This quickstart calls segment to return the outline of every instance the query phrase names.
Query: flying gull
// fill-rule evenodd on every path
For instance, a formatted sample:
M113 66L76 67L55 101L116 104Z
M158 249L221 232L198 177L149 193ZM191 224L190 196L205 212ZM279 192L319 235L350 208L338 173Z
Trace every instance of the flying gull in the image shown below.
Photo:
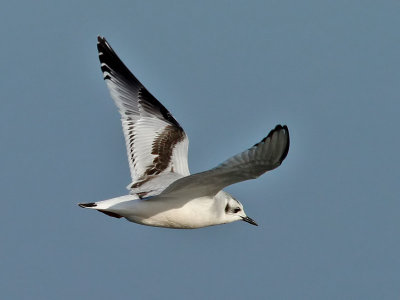
M289 132L287 126L278 125L262 140L247 150L230 158L212 169L191 175L188 166L188 139L183 129L171 114L139 81L128 69L119 58L105 38L99 36L97 45L102 73L111 95L120 113L127 151L132 181L128 186L130 194L98 202L80 203L80 207L93 209L112 217L123 218L135 223L151 226L188 229L228 223L241 220L257 226L255 221L246 215L241 203L222 189L235 183L256 178L268 171L277 168L287 156L289 148Z

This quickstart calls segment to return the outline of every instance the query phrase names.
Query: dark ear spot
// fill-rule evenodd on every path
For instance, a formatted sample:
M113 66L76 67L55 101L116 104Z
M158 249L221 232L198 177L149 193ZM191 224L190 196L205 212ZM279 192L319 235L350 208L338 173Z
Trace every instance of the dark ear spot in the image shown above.
M227 204L225 208L225 213L228 213L229 209L230 208L228 204Z
M239 207L234 208L229 206L229 204L227 204L225 208L225 213L233 213L235 214L239 212L240 210L241 212L241 208Z

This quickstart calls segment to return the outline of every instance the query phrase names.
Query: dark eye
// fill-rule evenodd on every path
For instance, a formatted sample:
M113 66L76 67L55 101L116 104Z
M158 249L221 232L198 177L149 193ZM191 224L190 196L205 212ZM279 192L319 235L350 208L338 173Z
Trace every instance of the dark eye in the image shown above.
M241 209L240 208L236 208L233 210L234 213L238 213Z

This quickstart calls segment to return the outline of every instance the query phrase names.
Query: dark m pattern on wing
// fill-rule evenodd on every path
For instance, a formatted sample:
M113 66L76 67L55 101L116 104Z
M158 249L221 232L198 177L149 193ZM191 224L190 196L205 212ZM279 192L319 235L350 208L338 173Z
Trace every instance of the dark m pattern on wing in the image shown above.
M141 177L136 178L136 182L130 188L138 188L165 170L170 166L172 154L174 149L177 144L185 139L185 135L184 131L180 125L166 108L151 94L131 72L120 59L108 43L104 37L98 37L98 49L100 62L102 63L101 68L105 80L109 80L118 86L120 84L128 86L131 93L130 96L136 99L138 105L142 111L152 117L157 118L165 122L166 126L160 134L156 136L152 144L151 153L154 157L152 164L148 165L143 174L137 174ZM125 109L122 117L127 127L126 135L128 139L128 155L136 169L135 153L135 126L136 120L133 116L138 113L130 110L132 106L128 103L121 102Z
M176 144L180 142L184 139L184 132L171 125L165 127L164 131L158 135L154 141L152 146L152 150L151 154L156 156L153 160L153 164L146 170L141 180L134 183L130 188L137 188L150 180L154 176L159 174L165 170L170 164L172 153Z
M181 129L180 125L170 113L144 86L142 86L139 90L138 96L139 100L139 102L143 107L144 108L152 110L157 109L158 109L164 119Z

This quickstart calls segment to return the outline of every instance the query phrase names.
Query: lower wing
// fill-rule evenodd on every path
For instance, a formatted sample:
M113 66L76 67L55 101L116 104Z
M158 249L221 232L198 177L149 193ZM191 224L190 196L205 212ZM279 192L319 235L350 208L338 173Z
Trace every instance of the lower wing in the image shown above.
M289 133L287 126L277 125L264 139L247 150L230 158L213 169L181 178L174 182L161 193L160 196L167 197L185 197L194 198L206 196L213 196L225 187L235 183L259 177L266 172L277 168L287 156L290 142Z

